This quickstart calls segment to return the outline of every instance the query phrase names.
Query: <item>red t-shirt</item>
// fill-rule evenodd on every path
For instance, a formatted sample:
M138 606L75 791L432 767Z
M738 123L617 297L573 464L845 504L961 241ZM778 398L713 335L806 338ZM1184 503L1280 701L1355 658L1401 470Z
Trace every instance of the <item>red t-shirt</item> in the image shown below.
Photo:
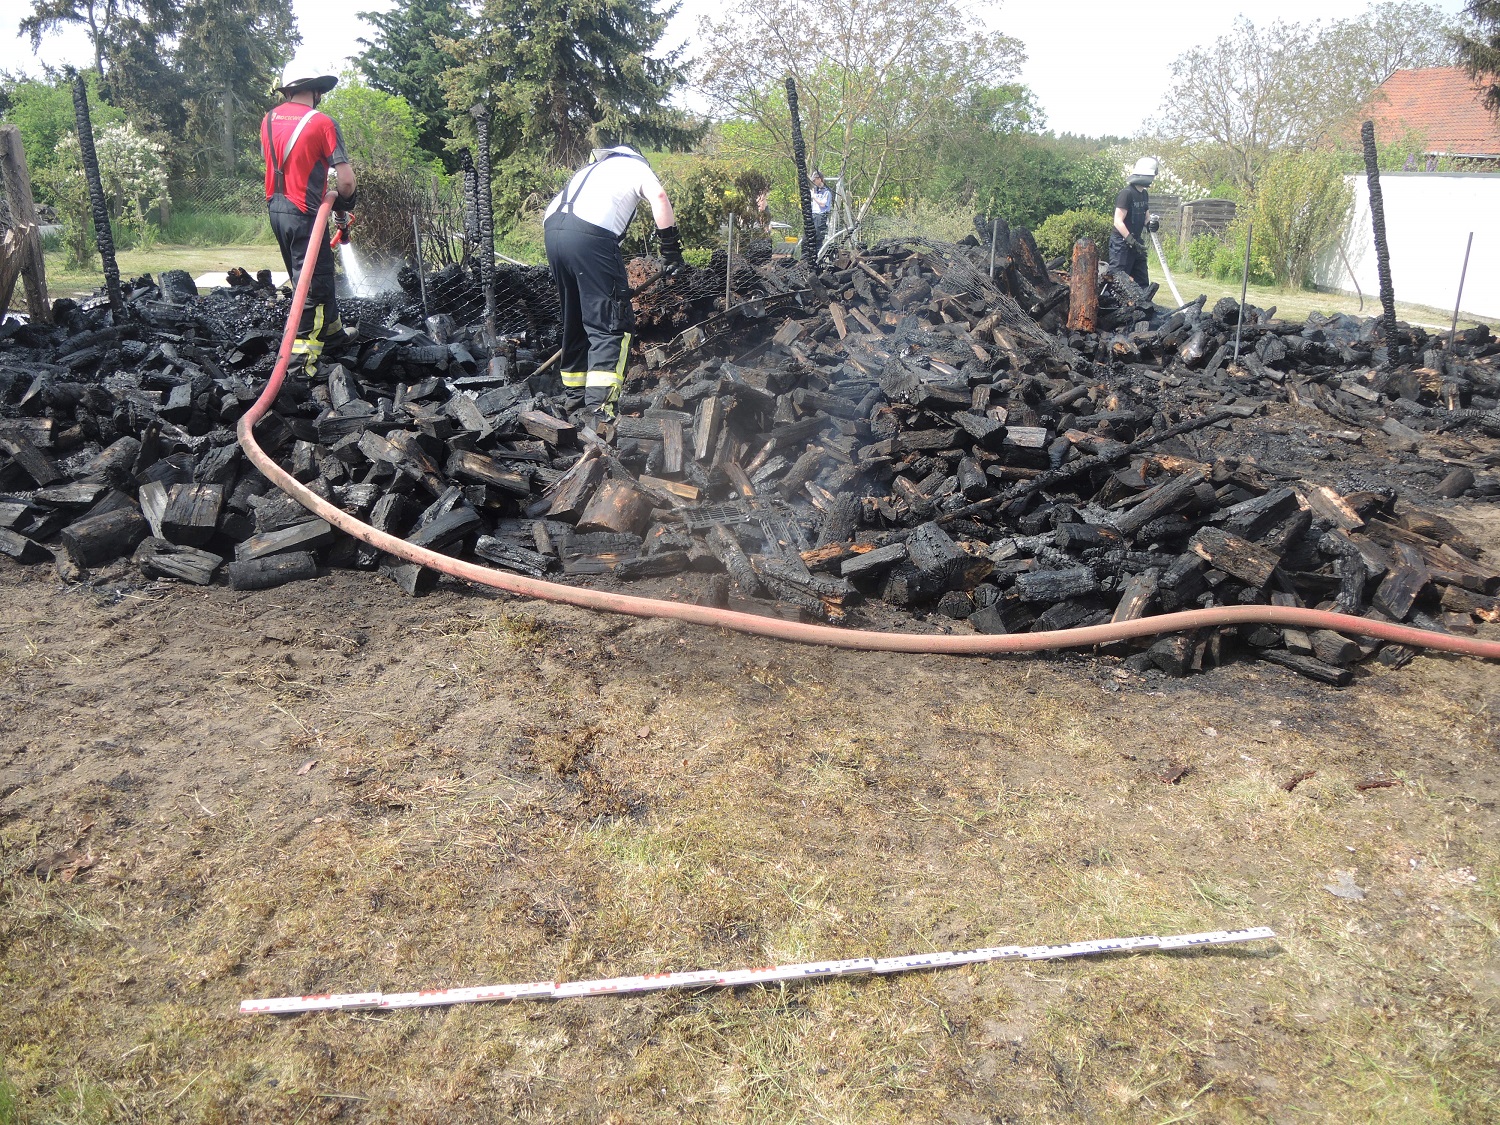
M285 194L298 209L308 213L318 208L326 191L329 172L337 164L349 162L338 125L327 115L301 103L288 102L274 108L263 121L261 133L262 152L266 159L265 191L268 201L275 193L275 162L271 159L269 145L274 143L276 153L280 156L285 182ZM301 130L288 155L287 150L300 122L307 114L312 116Z

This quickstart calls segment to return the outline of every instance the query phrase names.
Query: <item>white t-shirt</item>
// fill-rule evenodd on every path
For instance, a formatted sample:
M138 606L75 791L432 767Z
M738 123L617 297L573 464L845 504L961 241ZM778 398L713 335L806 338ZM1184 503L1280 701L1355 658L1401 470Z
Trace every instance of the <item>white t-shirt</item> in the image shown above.
M825 183L825 187L810 186L810 198L812 211L816 214L825 214L830 212L832 204L832 190Z
M557 212L567 200L571 205L571 213L582 220L610 231L617 236L623 234L632 218L640 201L653 199L662 189L659 181L643 158L628 146L618 146L576 172L567 185L549 204L544 213L544 220Z

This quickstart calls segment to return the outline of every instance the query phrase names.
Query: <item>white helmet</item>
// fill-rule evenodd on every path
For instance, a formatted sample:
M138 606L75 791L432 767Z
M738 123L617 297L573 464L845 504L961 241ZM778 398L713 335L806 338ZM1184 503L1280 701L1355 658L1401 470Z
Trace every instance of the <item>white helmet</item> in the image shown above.
M325 96L339 81L339 76L325 72L337 69L337 64L343 61L330 58L319 48L303 45L283 67L280 81L272 85L272 92L289 96L305 90L311 90Z
M1128 178L1128 182L1134 184L1150 184L1158 174L1159 163L1156 158L1147 156L1137 160Z

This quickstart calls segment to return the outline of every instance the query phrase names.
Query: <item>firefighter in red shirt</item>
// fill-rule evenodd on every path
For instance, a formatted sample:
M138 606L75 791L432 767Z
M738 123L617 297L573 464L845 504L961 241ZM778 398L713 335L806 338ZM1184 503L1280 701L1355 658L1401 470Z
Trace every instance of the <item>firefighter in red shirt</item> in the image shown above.
M337 83L337 77L326 76L296 79L276 89L286 100L267 114L261 129L262 150L266 160L265 186L270 222L292 282L295 287L307 254L316 215L326 191L330 170L337 178L336 212L348 213L355 204L356 182L337 123L315 107ZM346 339L335 294L333 251L324 245L318 254L293 349L308 377L314 376L319 359L326 345L342 343Z

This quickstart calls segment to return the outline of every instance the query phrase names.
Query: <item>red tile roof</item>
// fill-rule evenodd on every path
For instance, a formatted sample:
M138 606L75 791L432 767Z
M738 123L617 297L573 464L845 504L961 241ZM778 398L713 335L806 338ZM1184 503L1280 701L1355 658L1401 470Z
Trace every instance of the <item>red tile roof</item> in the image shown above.
M1377 133L1389 139L1396 133L1412 130L1424 135L1426 152L1455 155L1500 155L1500 122L1483 106L1481 90L1463 69L1454 66L1397 71L1382 85L1367 107L1368 116L1375 122Z

